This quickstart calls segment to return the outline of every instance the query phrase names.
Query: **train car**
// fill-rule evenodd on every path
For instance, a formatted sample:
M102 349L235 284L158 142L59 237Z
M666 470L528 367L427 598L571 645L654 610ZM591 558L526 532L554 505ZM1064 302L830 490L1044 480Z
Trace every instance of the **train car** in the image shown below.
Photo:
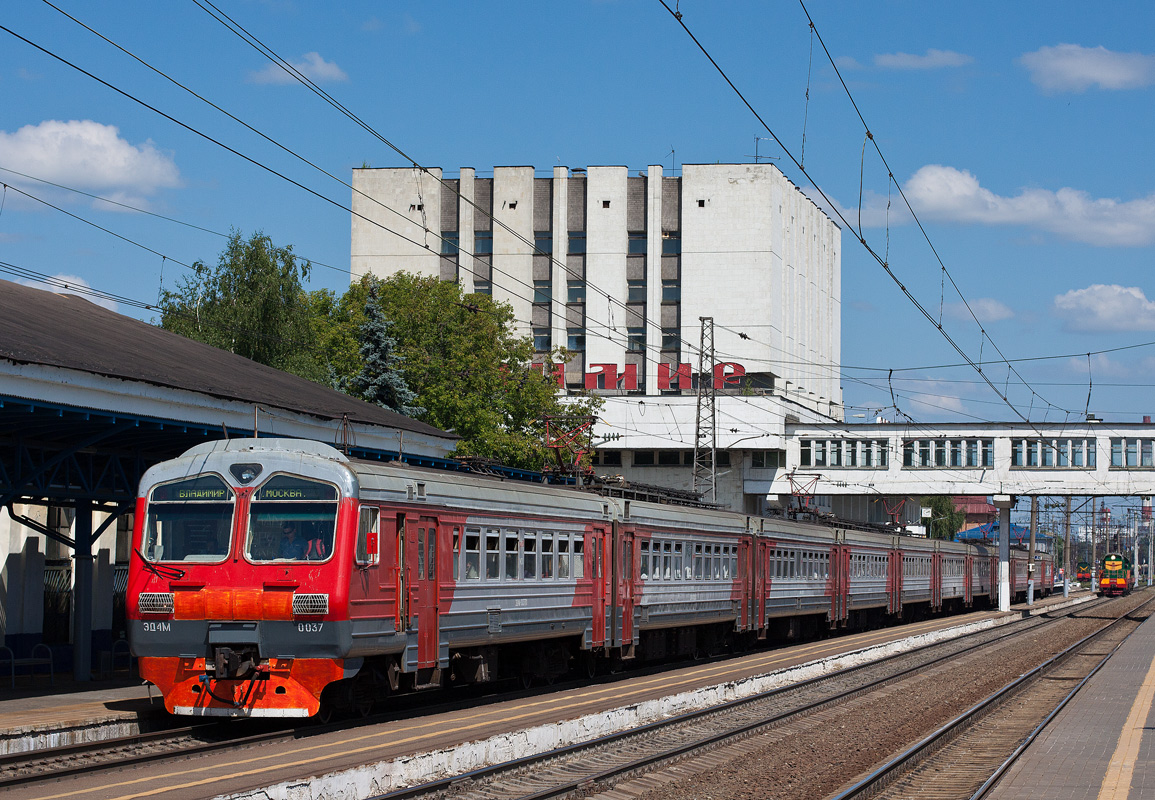
M1079 561L1076 567L1076 579L1081 582L1087 582L1091 580L1091 566L1089 562Z
M127 602L130 644L144 678L159 688L170 713L202 716L305 716L336 709L363 713L392 692L511 679L550 681L571 669L589 672L628 661L705 653L840 627L862 627L995 601L997 562L983 547L864 530L603 496L587 491L393 463L356 461L321 443L297 440L261 439L206 443L147 471L138 494Z
M1119 553L1109 553L1104 556L1100 563L1100 570L1098 578L1098 593L1107 596L1119 596L1129 594L1133 583L1132 562L1126 555Z

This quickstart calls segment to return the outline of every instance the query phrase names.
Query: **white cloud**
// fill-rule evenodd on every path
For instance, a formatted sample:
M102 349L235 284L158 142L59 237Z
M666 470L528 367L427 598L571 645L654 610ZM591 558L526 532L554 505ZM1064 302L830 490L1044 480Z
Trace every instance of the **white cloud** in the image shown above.
M907 182L905 190L917 214L924 218L991 225L1020 225L1045 230L1069 239L1099 246L1143 246L1155 243L1155 194L1125 202L1111 198L1093 198L1081 190L1062 188L1055 191L1039 189L1024 189L1014 197L1002 197L982 187L971 172L937 164L921 167Z
M1054 298L1054 309L1068 331L1097 332L1155 330L1155 302L1148 300L1141 288L1112 285L1095 284L1083 289L1073 290Z
M58 274L52 277L62 285L49 284L23 279L16 279L16 283L42 290L46 290L58 294L76 295L85 299L94 304L115 312L118 311L118 304L114 301L91 295L88 291L91 287L86 280L78 276L66 274Z
M991 298L978 298L968 301L970 308L981 323L985 325L1013 318L1015 314L1013 310L997 299ZM970 321L972 317L965 304L961 302L947 304L944 310L945 315L956 320Z
M853 70L861 70L863 67L856 59L850 56L841 56L834 59L839 69L844 71Z
M927 50L926 55L919 55L903 53L879 54L874 57L874 64L878 67L886 69L913 70L924 70L963 66L970 63L974 60L971 56L951 51L932 49Z
M158 189L180 186L179 171L170 155L163 153L149 140L135 146L120 136L118 128L89 120L65 122L49 120L36 125L28 125L12 133L0 131L0 165L19 165L20 171L42 179L115 197L122 202L142 204L146 196L154 194ZM98 204L107 210L108 204Z
M348 76L336 63L325 61L316 51L307 53L299 60L289 62L291 66L303 75L316 83L331 82L342 82L348 80ZM270 64L262 70L250 73L249 77L252 82L260 84L288 84L296 82L297 78L279 64Z
M1101 46L1090 48L1072 44L1061 44L1053 47L1043 47L1034 52L1025 54L1018 59L1029 71L1033 82L1046 92L1082 92L1093 86L1108 90L1118 90L1143 88L1155 82L1155 56L1138 53L1120 53L1111 51Z

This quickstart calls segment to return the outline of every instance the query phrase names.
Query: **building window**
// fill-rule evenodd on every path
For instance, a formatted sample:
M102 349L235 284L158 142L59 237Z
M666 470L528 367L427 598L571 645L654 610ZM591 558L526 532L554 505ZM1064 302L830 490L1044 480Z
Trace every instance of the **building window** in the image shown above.
M715 467L725 467L727 468L731 466L730 452L726 450L715 450ZM691 454L691 463L692 461L692 452Z
M610 208L611 204L611 200L603 200L602 203L602 208L606 209Z
M700 199L696 201L699 208L704 208L705 204L705 200L704 199Z
M490 281L482 280L475 280L474 285L474 294L492 296L492 285Z
M644 303L646 300L646 289L645 280L627 280L627 302L632 303Z
M535 350L543 352L550 350L550 330L547 328L533 328L533 338Z
M593 465L600 466L622 466L622 450L595 450L592 454L591 460Z
M680 302L680 282L676 279L662 279L662 302Z
M635 255L647 254L647 236L645 232L630 232L628 235L628 254Z
M586 285L584 281L580 280L567 280L567 303L584 303L586 298Z
M679 329L673 328L662 329L662 342L661 346L663 351L671 351L680 349L680 334Z
M659 450L657 453L657 464L663 466L679 466L682 464L681 451L673 450Z
M493 238L492 231L475 231L475 238L474 255L490 255L493 251Z
M552 254L553 243L552 232L548 231L535 231L534 247L537 252L543 254Z
M552 285L550 280L533 280L534 294L533 302L539 304L547 304L551 302L552 296Z
M631 327L627 329L627 350L630 352L641 352L645 350L645 329L642 327Z
M572 352L580 352L585 350L585 334L583 329L579 328L571 328L567 330L567 349Z
M633 453L633 462L634 466L653 466L655 462L655 455L653 450L640 450Z
M681 245L680 232L663 232L662 251L663 255L679 255L681 252Z
M584 231L570 231L568 239L568 254L584 254L586 251L586 235Z
M455 230L453 231L442 231L441 236L442 240L441 247L441 255L456 255L459 251L459 232Z

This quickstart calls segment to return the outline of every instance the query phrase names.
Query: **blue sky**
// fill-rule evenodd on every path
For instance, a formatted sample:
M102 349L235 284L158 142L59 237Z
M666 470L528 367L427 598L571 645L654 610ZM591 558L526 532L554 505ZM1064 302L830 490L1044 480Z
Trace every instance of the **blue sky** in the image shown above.
M218 6L421 164L443 168L620 164L640 170L651 164L751 161L756 147L817 201L819 186L857 229L861 191L862 234L930 316L927 320L847 228L842 234L843 388L849 415L896 407L917 421L1080 420L1085 408L1111 421L1137 421L1155 408L1148 400L1155 376L1155 290L1149 278L1155 237L1155 183L1150 132L1155 126L1155 11L1149 3L997 2L942 3L809 1L806 7L896 180L870 145L864 158L864 128L798 2L672 1L695 34L806 172L802 173L765 131L659 1L511 2L500 3L228 2ZM310 287L343 291L349 275L350 191L159 77L42 1L10 0L0 12L0 24L191 127L308 187L330 203L260 168L4 32L0 56L0 180L8 185L0 212L0 261L147 304L176 283L196 259L214 263L229 229L263 232L317 263ZM59 0L58 7L294 152L347 182L353 166L401 166L402 158L292 81L193 2L113 4ZM935 328L942 326L1015 406L1006 405L963 360ZM172 218L164 220L21 177L15 171ZM913 205L928 238L901 207L898 185ZM1080 355L1015 363L1024 383L998 360ZM117 310L147 320L154 314L122 300ZM952 286L953 280L982 324L983 335Z

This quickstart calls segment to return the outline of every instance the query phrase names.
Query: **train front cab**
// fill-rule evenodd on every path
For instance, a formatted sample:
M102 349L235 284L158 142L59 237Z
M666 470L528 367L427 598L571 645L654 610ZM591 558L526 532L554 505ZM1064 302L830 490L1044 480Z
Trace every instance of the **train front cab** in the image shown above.
M131 650L138 658L141 676L159 688L171 713L200 716L307 716L317 712L323 687L358 671L360 659L346 657L352 640L345 607L351 560L337 555L348 553L357 534L355 482L350 472L331 465L230 450L223 442L195 448L183 458L155 467L146 474L137 503L134 549L126 601ZM291 526L303 542L284 550L285 530Z

